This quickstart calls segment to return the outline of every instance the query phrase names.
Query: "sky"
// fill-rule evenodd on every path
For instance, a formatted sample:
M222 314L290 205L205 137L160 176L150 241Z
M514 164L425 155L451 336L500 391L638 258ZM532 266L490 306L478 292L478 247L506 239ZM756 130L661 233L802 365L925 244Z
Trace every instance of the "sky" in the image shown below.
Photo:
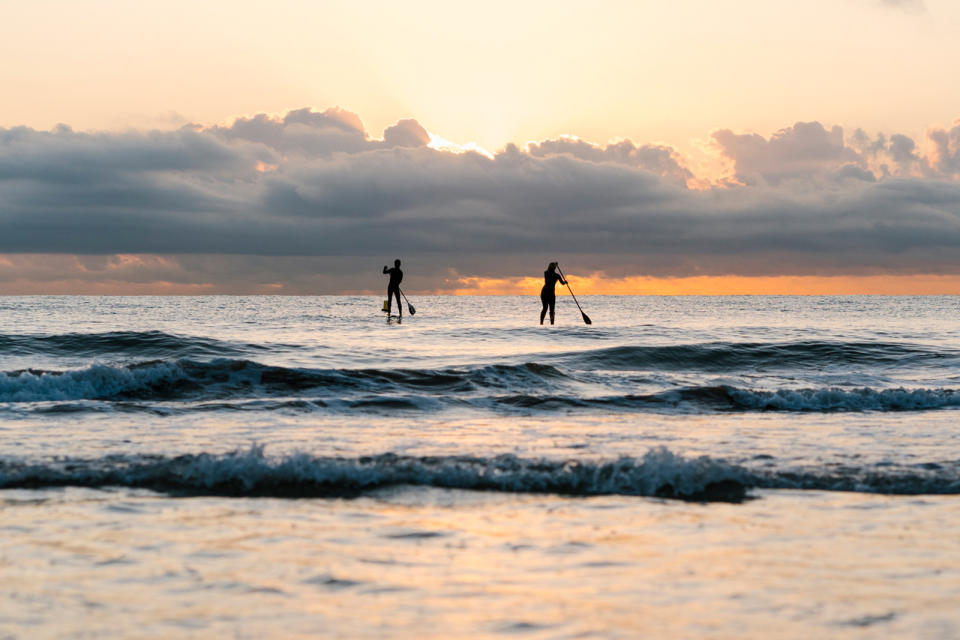
M547 261L559 260L581 293L960 293L960 85L953 77L960 64L960 4L943 0L912 0L492 2L477 6L446 2L155 2L39 0L0 6L0 293L232 293L318 294L379 292L386 284L379 268L401 257L410 293L536 293Z

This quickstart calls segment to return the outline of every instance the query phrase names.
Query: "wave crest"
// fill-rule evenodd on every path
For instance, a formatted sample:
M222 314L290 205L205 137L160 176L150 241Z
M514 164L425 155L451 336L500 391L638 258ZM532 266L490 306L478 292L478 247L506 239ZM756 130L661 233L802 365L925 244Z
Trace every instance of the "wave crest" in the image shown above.
M744 497L746 473L739 467L705 457L683 458L664 448L653 449L639 459L625 458L607 462L524 459L509 454L492 457L446 456L406 457L390 453L354 458L319 457L301 453L274 459L266 457L262 447L254 446L250 450L219 455L201 454L172 457L114 457L96 460L69 460L43 464L31 464L0 460L0 488L39 488L65 486L101 487L114 486L149 489L168 493L198 495L293 497L349 497L386 486L407 485L520 493L551 493L578 496L603 495L636 495L698 500L738 500Z
M205 337L177 335L154 330L141 332L133 331L124 331L97 333L73 333L50 335L16 334L0 334L0 354L21 356L28 355L67 356L91 358L122 355L138 359L217 357L238 356L246 353L268 350L268 346L252 344L242 344Z
M779 370L800 367L834 365L900 365L925 361L959 357L955 352L945 353L917 345L894 343L828 341L799 341L784 343L738 343L724 342L663 346L620 346L565 354L561 359L584 367L611 370L688 370L718 372L762 368Z
M960 392L953 389L928 389L814 388L759 390L721 385L674 388L654 393L601 396L585 396L577 381L554 366L534 363L446 369L307 369L270 366L247 360L218 359L207 363L183 359L174 361L151 361L125 365L96 364L83 369L64 371L23 370L0 373L0 403L71 403L69 411L85 411L84 401L126 402L185 401L204 403L225 401L236 409L284 409L289 403L261 403L265 398L293 398L307 409L413 410L432 411L463 407L499 411L555 411L600 409L630 411L782 411L789 412L912 411L960 407ZM55 407L35 407L39 411L55 411Z
M403 485L516 493L548 493L575 496L617 495L671 498L700 501L739 501L746 498L752 488L845 491L907 495L936 494L960 494L960 464L956 462L816 468L751 468L707 456L685 457L662 447L651 449L639 458L625 457L610 461L533 459L514 456L407 456L390 453L352 458L316 456L301 452L282 457L268 457L259 445L246 450L222 454L205 453L176 456L113 456L97 459L62 459L40 462L0 459L0 489L77 486L94 488L123 487L146 489L176 495L207 495L249 497L355 497L380 488Z
M766 391L757 391L733 388L727 388L727 393L734 407L756 410L772 411L827 412L852 411L908 411L960 407L960 393L952 389L907 389L901 388L876 390L868 388L852 389L827 388Z
M551 380L565 378L564 374L554 367L533 363L518 365L492 365L468 369L423 370L333 369L307 369L270 366L247 360L220 359L204 362L183 359L174 361L149 361L126 365L98 364L82 369L64 371L22 370L0 373L0 402L26 402L100 400L214 399L233 396L248 398L317 390L342 394L360 393L385 394L408 391L424 394L454 394L488 388L539 387ZM357 398L356 401L371 402L373 398Z
M718 385L678 388L651 394L633 394L592 398L518 394L496 398L497 404L517 408L547 410L551 409L610 408L641 410L739 411L823 412L914 411L960 407L960 393L952 389L844 389L840 388L757 390Z

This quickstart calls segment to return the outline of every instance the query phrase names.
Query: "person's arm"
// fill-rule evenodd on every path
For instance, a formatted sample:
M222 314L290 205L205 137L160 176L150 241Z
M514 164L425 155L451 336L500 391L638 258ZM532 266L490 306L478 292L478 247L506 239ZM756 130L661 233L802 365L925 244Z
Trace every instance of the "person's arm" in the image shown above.
M388 274L389 272L389 270L387 266L384 266L383 269L383 274Z

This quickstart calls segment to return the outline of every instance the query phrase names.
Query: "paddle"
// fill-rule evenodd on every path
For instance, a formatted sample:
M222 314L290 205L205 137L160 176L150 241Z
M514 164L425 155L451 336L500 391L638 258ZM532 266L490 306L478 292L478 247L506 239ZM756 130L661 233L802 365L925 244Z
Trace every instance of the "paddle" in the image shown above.
M568 289L582 315L583 320L586 325L592 325L592 321L582 309L579 304L573 292L568 283L567 284ZM557 269L563 279L567 281L566 277L560 269L558 264Z
M406 302L407 302L409 314L412 315L410 316L415 315L416 311L412 304L409 301L401 289L400 292Z

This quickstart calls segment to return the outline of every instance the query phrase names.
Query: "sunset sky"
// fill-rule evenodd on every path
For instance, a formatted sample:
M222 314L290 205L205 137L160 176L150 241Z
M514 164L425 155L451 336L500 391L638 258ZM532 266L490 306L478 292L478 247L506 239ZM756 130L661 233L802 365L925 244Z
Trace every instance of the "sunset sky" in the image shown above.
M960 293L960 81L960 3L943 0L584 2L283 2L38 1L4 4L0 17L0 293L330 293L379 291L386 286L379 267L401 257L410 293L533 293L547 262L558 259L583 293Z

